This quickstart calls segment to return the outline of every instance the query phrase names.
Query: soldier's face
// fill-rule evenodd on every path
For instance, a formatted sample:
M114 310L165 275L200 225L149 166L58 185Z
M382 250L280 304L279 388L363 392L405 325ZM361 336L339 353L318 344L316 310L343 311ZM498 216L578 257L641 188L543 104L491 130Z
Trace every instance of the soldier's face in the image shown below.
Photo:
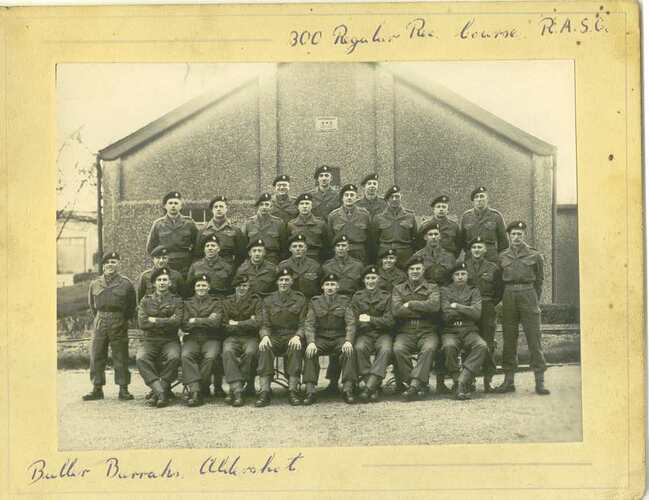
M357 198L357 193L354 191L345 191L347 192L343 193L342 200L344 206L348 207L352 206L355 202Z
M265 255L265 248L260 246L254 246L256 247L252 247L249 251L249 256L252 262L254 263L258 263L262 261Z
M167 213L172 216L177 216L182 208L182 201L177 198L169 198L166 202L164 207Z
M277 281L278 290L282 292L284 292L290 289L293 283L293 280L291 276L285 275L280 277L279 277Z
M486 245L482 243L476 243L471 246L471 253L474 259L481 259L485 254L487 250Z
M111 275L117 272L119 265L119 260L117 259L109 258L111 259L107 259L105 263L103 264L102 269L104 274Z
M204 248L206 258L207 257L210 258L214 257L218 255L220 250L220 247L218 243L213 241L207 241Z
M513 246L517 246L521 245L524 241L525 235L525 231L521 229L512 229L509 234L510 242Z
M210 288L208 282L204 281L200 280L202 281L197 281L194 286L195 294L198 296L204 296L208 294Z
M396 264L397 259L395 255L388 255L382 258L382 260L383 268L387 270L393 268Z
M227 212L227 206L226 202L218 201L213 204L212 208L213 216L218 219L223 218L226 216Z
M377 195L378 189L379 184L377 180L368 180L364 186L364 189L365 195L371 198L375 197Z
M425 238L429 246L436 246L439 244L441 236L439 231L436 229L431 229L426 233L426 237Z
M336 243L335 248L335 253L337 257L345 257L348 255L349 249L349 243L345 241L343 242Z
M269 214L272 206L272 202L270 201L262 201L258 206L258 213L262 215L266 215Z
M322 288L323 292L326 296L330 296L336 293L338 288L338 283L335 281L326 281L322 284Z
M161 292L167 291L169 287L170 283L169 275L165 274L160 274L162 275L157 276L155 280L155 285L156 291Z
M488 203L488 194L485 192L479 192L474 196L473 201L474 208L481 209L483 209L487 207Z
M388 199L388 203L390 207L399 207L401 204L402 197L401 193L393 193Z
M424 266L420 263L419 263L411 265L408 269L408 276L410 280L415 281L419 281L423 276L424 270Z
M160 255L153 258L154 267L159 268L167 267L168 263L168 256L166 255Z
M468 272L464 270L459 270L453 273L453 282L457 284L463 284L467 282L468 278Z
M312 209L312 201L308 200L301 200L298 204L298 210L301 215L308 215L311 213Z
M331 184L332 177L331 173L327 172L323 172L318 175L318 183L322 188L327 187Z
M289 182L284 181L280 181L275 184L275 189L276 193L283 195L289 194L290 186Z
M446 217L448 214L449 209L449 205L447 203L439 202L438 201L433 208L433 212L435 216L440 218L442 217Z
M365 274L364 280L363 278L365 287L369 290L373 290L377 287L378 283L379 276L377 274L371 273L366 275Z
M305 243L300 241L296 241L296 242L291 243L289 250L293 256L299 258L304 256L306 252L307 247Z
M238 297L242 297L248 293L250 287L249 282L244 282L235 287L235 292Z

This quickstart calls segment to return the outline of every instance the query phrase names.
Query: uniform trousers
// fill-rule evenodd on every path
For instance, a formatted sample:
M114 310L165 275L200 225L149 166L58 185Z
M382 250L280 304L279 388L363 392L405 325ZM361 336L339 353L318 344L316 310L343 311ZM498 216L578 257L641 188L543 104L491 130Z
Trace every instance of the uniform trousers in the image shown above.
M540 311L536 292L530 284L528 288L511 287L507 284L503 297L503 370L507 372L515 371L518 363L517 354L519 327L521 323L526 337L531 359L531 367L536 372L545 372L546 364L541 344Z
M153 336L151 337L146 337L142 340L136 356L136 363L140 374L148 386L158 380L162 381L166 388L170 386L178 377L178 371L181 361L181 348L179 340L176 336L171 337L167 336Z
M98 311L94 321L94 328L90 352L90 378L94 386L102 386L106 384L105 372L108 356L108 347L110 346L114 372L114 380L116 385L128 385L130 381L130 372L128 368L128 323L121 312L106 312Z
M222 341L204 334L189 334L183 338L182 353L182 369L183 383L188 386L191 391L197 392L201 387L209 387L211 380L211 376L220 353Z
M387 368L391 361L392 355L392 346L393 342L392 335L388 333L370 332L358 336L355 342L355 347L358 371L358 374L362 377L370 375L374 375L382 379L385 377ZM373 354L375 355L374 362L370 361Z
M344 336L331 338L329 337L316 337L315 342L317 349L317 353L311 358L305 357L304 361L303 378L303 383L312 383L317 385L320 371L319 356L324 355L332 355L337 357L342 367L342 379L343 383L352 383L356 381L356 360L355 353L348 355L342 352L342 347L346 340Z
M496 373L495 353L496 349L495 335L496 325L496 318L495 305L493 299L482 297L482 312L480 320L478 324L479 330L479 334L486 343L488 351L484 361L483 370L484 375L492 375Z
M440 342L436 327L428 325L415 330L411 329L400 330L395 339L393 346L393 350L397 374L400 379L405 382L412 379L417 380L422 384L427 385L429 380L429 376L436 351ZM416 365L413 369L412 365L411 356L418 354Z
M442 349L444 353L446 370L455 378L457 378L461 370L458 360L458 354L464 350L467 354L462 363L462 368L468 370L473 375L479 374L488 351L486 342L480 337L477 327L473 326L463 326L459 327L448 327L443 330L442 339Z
M254 366L256 366L259 341L256 335L248 336L230 336L226 338L223 344L223 354L222 354L226 383L231 384L234 382L243 382L254 376Z
M274 361L276 356L287 356L287 365L285 368L286 374L290 377L299 377L301 372L304 349L295 349L289 348L289 340L294 337L295 333L289 334L274 334L269 337L271 342L271 348L264 351L259 351L258 356L258 365L257 372L259 376L273 377L274 373Z

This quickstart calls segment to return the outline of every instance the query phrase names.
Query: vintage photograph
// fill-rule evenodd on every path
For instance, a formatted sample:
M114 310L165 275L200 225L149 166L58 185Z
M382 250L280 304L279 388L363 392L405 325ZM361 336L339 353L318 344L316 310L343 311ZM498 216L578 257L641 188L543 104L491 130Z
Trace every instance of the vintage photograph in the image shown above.
M574 61L531 60L236 64L65 63L56 66L58 450L299 447L571 442L582 442L579 263Z

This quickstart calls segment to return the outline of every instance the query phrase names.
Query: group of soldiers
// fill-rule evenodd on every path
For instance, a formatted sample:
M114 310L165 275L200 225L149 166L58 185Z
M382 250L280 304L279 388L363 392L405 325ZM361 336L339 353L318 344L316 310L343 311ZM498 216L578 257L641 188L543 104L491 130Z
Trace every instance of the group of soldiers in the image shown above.
M414 213L402 206L402 191L394 184L380 198L378 174L369 174L359 183L333 188L331 167L321 166L315 169L316 189L292 198L289 175L278 175L273 182L275 194L263 193L256 202L256 214L237 226L228 219L228 199L216 195L208 205L214 217L200 230L192 219L181 215L183 201L180 192L170 192L161 200L165 215L154 222L145 245L154 265L140 276L136 290L129 280L118 273L120 258L116 251L106 253L102 260L103 274L89 285L89 304L95 318L90 371L93 389L83 400L103 399L104 373L110 344L119 399L130 401L127 324L135 316L143 335L136 357L138 371L151 390L147 398L150 406L165 407L173 395L171 388L179 376L188 391L187 406L199 406L212 394L222 393L223 375L229 388L225 401L233 406L245 405L244 396L254 393L257 407L270 405L276 357L284 358L290 405L314 405L320 371L319 356L329 356L329 392L339 392L338 379L342 378L342 399L347 403L378 401L388 366L393 363L396 384L406 402L424 397L433 367L437 376L436 391L465 401L475 389L475 377L483 376L484 392L514 392L519 324L524 327L538 394L550 394L544 384L545 361L541 345L539 300L543 282L543 257L525 242L526 224L520 220L506 225L499 211L490 207L487 188L478 186L470 195L473 207L465 211L458 224L448 217L450 198L442 194L431 201L432 214L418 225ZM493 389L496 317L495 306L502 301L504 382ZM446 377L453 379L453 388L445 386ZM259 377L260 390L255 392L255 376Z

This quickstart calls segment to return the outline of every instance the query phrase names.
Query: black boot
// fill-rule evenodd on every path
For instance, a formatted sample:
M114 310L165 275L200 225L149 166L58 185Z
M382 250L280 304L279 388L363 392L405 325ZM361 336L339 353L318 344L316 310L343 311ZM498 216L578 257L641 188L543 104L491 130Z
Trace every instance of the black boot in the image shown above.
M128 390L128 386L126 385L122 385L119 390L118 399L121 400L125 401L132 400L135 398L134 397Z
M231 403L233 407L241 407L245 404L242 393L241 391L235 391L232 396L232 403Z
M491 375L486 375L483 378L484 393L490 393L494 390L491 385L492 377Z
M436 393L439 395L447 395L451 393L452 392L445 383L445 376L442 374L437 374L436 377Z
M103 389L102 386L96 386L98 385L94 386L92 391L82 397L82 400L85 401L101 400L104 399Z
M515 386L514 371L505 372L504 380L502 384L494 389L494 392L498 393L502 393L515 392Z
M268 391L261 391L257 400L255 403L255 407L259 408L269 406L271 403L271 399L270 392Z
M550 391L544 387L544 372L536 372L534 373L535 377L535 392L540 395L549 395Z

